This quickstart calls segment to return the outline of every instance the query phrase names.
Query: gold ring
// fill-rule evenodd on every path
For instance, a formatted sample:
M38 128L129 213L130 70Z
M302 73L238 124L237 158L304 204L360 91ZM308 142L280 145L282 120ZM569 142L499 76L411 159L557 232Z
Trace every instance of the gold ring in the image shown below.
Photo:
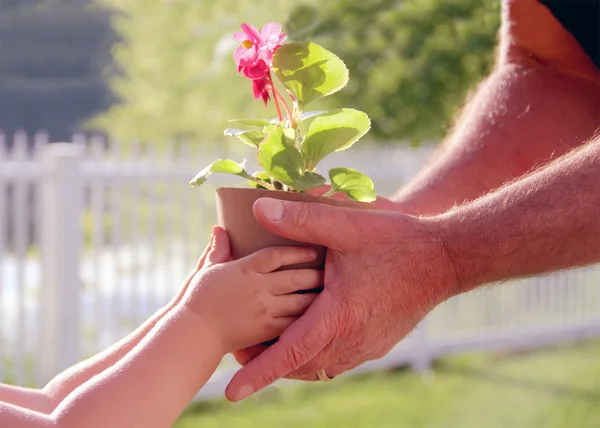
M321 369L318 373L317 371L317 375L319 379L320 380L324 382L329 382L334 378L331 378L326 374L325 369Z

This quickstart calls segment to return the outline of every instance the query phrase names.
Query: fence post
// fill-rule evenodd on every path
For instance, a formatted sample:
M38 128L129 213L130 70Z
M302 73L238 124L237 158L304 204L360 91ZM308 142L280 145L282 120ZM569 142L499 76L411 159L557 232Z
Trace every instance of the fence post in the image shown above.
M79 265L82 237L81 220L83 193L80 165L83 154L80 146L70 143L53 143L44 147L42 154L41 209L40 215L41 225L40 233L42 269L41 331L43 353L40 364L42 381L47 381L60 372L78 361L80 357L80 305L79 294L80 288Z

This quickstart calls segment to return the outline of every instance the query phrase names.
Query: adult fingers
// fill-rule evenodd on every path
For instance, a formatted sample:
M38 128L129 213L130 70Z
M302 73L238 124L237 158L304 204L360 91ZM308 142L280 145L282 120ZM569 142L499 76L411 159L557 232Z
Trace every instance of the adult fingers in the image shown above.
M290 326L281 336L278 342L240 369L230 382L226 390L226 395L229 400L235 402L240 401L260 390L311 360L328 344L332 336L325 319L329 306L326 299L317 299L304 316Z
M319 288L323 286L323 271L312 269L300 269L296 270L292 270L277 272L268 275L268 286L271 293L276 296L288 294L303 290L309 290Z
M309 293L305 294L293 294L282 296L278 296L274 299L274 303L272 305L272 315L275 317L284 317L299 316L305 313L318 296L316 293Z
M280 268L285 266L310 262L316 259L317 251L313 248L296 246L298 247L272 247L260 250L246 257L245 260L251 266L253 270L259 273L269 273L275 271Z
M353 229L353 223L350 218L350 214L360 215L360 211L345 208L335 207L324 204L284 201L268 198L260 198L254 204L253 209L255 217L261 225L273 233L289 239L325 246L332 249L340 250L345 248L348 231Z

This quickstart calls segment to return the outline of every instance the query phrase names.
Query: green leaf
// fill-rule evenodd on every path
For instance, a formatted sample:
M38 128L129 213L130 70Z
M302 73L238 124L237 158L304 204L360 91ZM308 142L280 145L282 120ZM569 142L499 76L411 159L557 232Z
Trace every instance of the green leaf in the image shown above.
M261 141L265 138L266 134L260 131L254 130L225 129L224 134L226 136L235 137L239 139L248 145L254 147L258 147Z
M275 122L264 119L233 119L228 121L231 123L238 123L243 125L252 126L262 127L267 126Z
M242 176L243 177L248 174L245 171L245 163L239 164L232 160L225 160L219 159L214 162L205 168L201 171L190 181L190 185L196 187L201 185L208 180L208 176L212 173L224 173Z
M318 187L325 183L325 178L315 173L309 172L304 173L304 162L301 153L294 146L289 144L284 134L283 128L279 127L272 131L261 144L258 154L259 163L272 178L295 189L304 191Z
M303 112L298 122L302 122L311 118L322 115L328 113L328 111L324 110L316 110L318 111Z
M297 177L293 187L297 189L305 191L323 186L327 180L324 177L317 173L309 171L305 171L303 174Z
M331 182L331 188L328 194L330 195L338 192L342 192L354 200L364 202L372 202L376 200L376 195L373 182L368 176L359 171L348 168L334 168L329 171L329 175Z
M335 151L341 151L350 147L370 130L370 118L363 112L352 109L338 109L315 117L310 124L306 133L302 146L302 151L306 164L307 170L313 170L321 160L329 154Z
M308 104L322 97L330 95L345 87L349 79L349 72L343 61L333 53L313 42L293 43L285 44L279 48L273 58L273 69L277 77L295 97L301 110Z

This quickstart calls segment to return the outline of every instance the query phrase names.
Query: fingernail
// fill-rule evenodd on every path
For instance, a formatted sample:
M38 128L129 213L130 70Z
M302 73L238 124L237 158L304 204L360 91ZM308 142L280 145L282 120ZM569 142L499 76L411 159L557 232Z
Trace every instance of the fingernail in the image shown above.
M254 392L253 388L249 385L244 385L246 386L243 386L233 400L237 402L241 401L247 398L254 393Z
M270 199L261 199L258 201L259 207L266 218L274 222L278 222L282 219L284 215L285 209L283 202L274 199Z

